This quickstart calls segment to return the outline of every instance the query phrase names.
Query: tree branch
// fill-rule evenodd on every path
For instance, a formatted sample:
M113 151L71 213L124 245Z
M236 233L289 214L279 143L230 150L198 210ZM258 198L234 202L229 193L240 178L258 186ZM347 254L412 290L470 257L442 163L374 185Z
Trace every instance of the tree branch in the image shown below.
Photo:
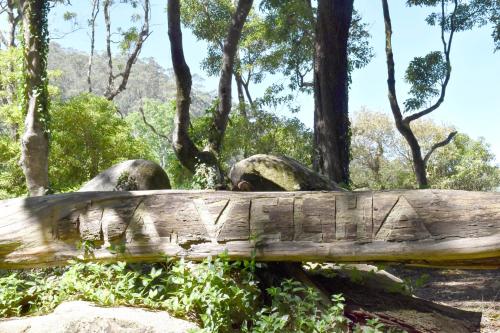
M431 106L426 109L408 116L403 120L409 123L426 115L432 112L438 108L443 102L445 97L447 86L449 82L451 74L451 70L450 53L454 33L456 29L455 23L455 19L458 5L458 0L454 0L454 9L450 19L450 34L447 43L444 35L446 27L446 21L444 4L444 0L441 0L441 39L443 46L445 56L446 66L446 74L445 79L441 86L441 91L439 99Z
M424 160L424 164L427 165L427 163L433 152L437 149L441 147L443 147L449 144L454 137L456 136L457 132L458 131L452 131L446 139L433 145L431 148L425 156Z
M145 0L143 5L144 13L144 22L134 48L132 52L129 56L126 63L124 70L118 75L122 77L122 79L119 85L116 89L113 89L113 79L111 76L108 81L108 87L105 96L108 100L112 100L120 93L125 90L132 67L136 62L142 48L142 46L146 39L150 36L149 25L151 14L150 4L150 0ZM110 49L109 44L110 42L108 26L107 24L108 39L107 37L108 53L108 57L110 57ZM109 19L109 12L108 17ZM112 72L112 66L111 69Z
M219 105L217 110L214 115L213 124L209 141L209 149L215 152L219 152L221 148L223 138L227 125L232 103L231 98L231 87L233 70L235 57L242 30L247 17L252 7L253 0L239 0L237 7L231 21L227 35L224 42L221 74L219 82L218 91Z
M167 136L157 131L155 127L150 123L147 120L142 106L140 107L139 108L139 112L141 113L144 124L149 128L150 128L153 133L158 136L166 140L171 144L172 144L172 140Z

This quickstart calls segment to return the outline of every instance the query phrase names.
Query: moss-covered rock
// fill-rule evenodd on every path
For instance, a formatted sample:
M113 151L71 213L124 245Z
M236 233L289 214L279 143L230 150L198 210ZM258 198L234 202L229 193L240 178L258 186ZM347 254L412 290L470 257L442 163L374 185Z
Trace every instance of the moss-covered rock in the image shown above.
M231 169L229 176L235 189L249 191L292 191L327 190L343 190L337 184L301 164L297 161L289 157L258 154L238 162Z
M144 190L171 189L168 176L160 166L152 161L138 159L136 160L129 160L115 165L99 174L83 186L79 191L121 191Z

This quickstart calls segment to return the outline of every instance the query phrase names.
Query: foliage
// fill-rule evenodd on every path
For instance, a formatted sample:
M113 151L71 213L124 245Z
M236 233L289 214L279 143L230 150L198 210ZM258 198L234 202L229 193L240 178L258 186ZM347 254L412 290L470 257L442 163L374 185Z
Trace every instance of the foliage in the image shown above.
M406 71L405 79L411 86L409 94L413 96L404 102L407 111L413 111L422 108L431 98L439 95L441 86L443 83L446 75L447 65L443 58L442 52L436 51L430 53L424 57L415 57L410 63Z
M71 267L13 272L0 270L0 317L39 314L49 312L62 302L69 300L84 300L91 301L99 305L112 306L120 305L137 306L166 310L176 315L197 321L203 332L230 332L237 328L244 332L327 332L335 332L345 328L349 320L343 316L343 299L340 294L332 296L332 305L326 308L320 304L318 293L296 281L286 280L266 290L266 294L270 301L269 305L262 306L263 299L255 272L260 264L250 261L231 262L223 255L213 260L209 258L199 264L182 261L169 261L159 264L128 264L124 263L108 264L73 262ZM371 325L364 327L364 332L381 332L373 328L382 326L375 321ZM358 326L359 333L363 329Z
M492 190L500 186L500 170L498 166L494 165L495 157L489 148L489 145L481 138L478 140L474 140L464 134L458 134L454 139L452 145L447 149L442 149L436 152L433 160L428 167L430 178L434 188L440 188L477 191Z
M151 154L144 142L131 136L129 127L126 122L118 117L114 105L103 98L88 94L84 94L66 101L56 101L51 103L51 124L49 129L51 136L51 145L49 159L49 178L51 182L51 189L55 191L65 191L72 190L96 175L101 171L123 160L135 158L148 158ZM20 153L20 144L17 138L7 134L1 134L0 139L0 197L22 196L26 193L23 174L18 164ZM23 128L21 123L9 123L3 126L14 126L19 129ZM13 105L9 104L2 109L13 110ZM18 122L20 117L14 117Z
M311 156L312 152L312 133L305 125L295 118L291 118L279 117L268 112L262 111L252 111L245 117L239 114L231 114L223 143L223 147L220 158L221 162L226 168L237 161L255 154L266 154L285 155L293 158L306 165L310 165L312 160ZM203 117L196 118L193 122L192 132L191 136L194 142L202 147L207 140L208 136L207 126L211 120L210 111L209 109L207 115Z
M316 9L301 0L285 1L267 0L261 2L259 11L251 12L245 24L239 46L239 52L234 71L241 76L247 88L250 83L256 84L261 83L266 75L281 73L289 80L289 88L293 90L311 91L311 84L305 83L304 79L311 73L313 66L315 15ZM220 71L223 43L230 19L235 7L234 2L227 0L210 1L202 0L183 0L183 7L182 16L183 22L199 40L204 40L209 44L208 55L202 62L202 68L210 75L218 75ZM363 23L359 14L355 10L350 32L349 48L349 71L363 67L373 58L373 52L368 43L369 35L367 24ZM274 84L267 88L274 93L267 93L258 100L259 104L267 106L291 102L293 95L288 94L280 95L286 87L281 84Z
M52 143L50 153L50 165L49 174L53 188L60 191L76 186L94 177L101 171L123 160L139 158L148 158L150 154L149 150L143 141L133 138L130 132L130 128L126 122L118 116L114 104L101 97L89 94L82 94L64 102L60 101L53 103L51 132L52 136Z
M280 286L268 288L268 292L272 299L272 305L262 308L256 315L255 326L250 330L245 328L243 332L265 333L290 332L300 332L304 333L313 332L323 333L330 332L345 332L347 329L347 318L343 316L344 303L344 298L340 295L332 295L332 305L325 311L321 311L319 307L320 302L320 298L317 292L311 288L307 288L299 282L291 280L284 280Z
M20 145L18 138L24 127L24 121L21 102L22 90L24 77L23 70L22 50L19 48L10 48L6 50L0 50L0 141L0 199L23 195L26 192L24 175L19 165L20 153Z
M415 184L412 170L412 159L410 150L402 137L396 134L392 121L388 115L364 110L356 114L353 120L352 153L351 172L355 188L387 189L402 188L414 188ZM464 134L458 134L450 144L435 151L428 162L427 169L430 183L432 188L438 188L482 191L487 190L493 190L500 185L500 168L494 164L495 158L488 146L482 139L475 140ZM440 126L430 120L421 120L412 123L412 128L422 145L422 149L424 153L430 149L433 144L443 140L454 129L444 126Z
M165 169L170 164L175 157L171 148L171 144L169 141L173 128L175 109L175 100L170 100L165 103L155 99L143 99L141 107L141 110L131 112L124 118L132 130L132 135L144 141L150 149L153 155L152 159ZM152 125L154 130L146 124ZM147 124L143 121L145 117Z
M255 312L258 305L260 291L254 273L255 263L248 261L231 263L224 256L213 261L205 260L201 265L195 265L181 261L172 268L170 280L175 290L172 295L166 302L167 308L175 314L185 316L190 315L199 317L205 332L229 332L234 327L239 327L245 319Z
M217 179L219 179L218 174L217 168L215 166L211 166L204 163L198 163L195 168L195 172L192 178L192 182L191 187L193 189L215 189L219 184L216 183Z
M496 51L500 49L500 1L496 0L459 0L457 10L455 21L456 31L464 31L473 29L475 27L481 27L486 25L490 25L492 30L491 35L493 39ZM441 0L407 0L407 4L410 6L436 6L441 3ZM430 25L441 25L441 13L431 13L426 20ZM450 17L445 17L445 23L449 31L450 26ZM445 6L455 0L444 0Z

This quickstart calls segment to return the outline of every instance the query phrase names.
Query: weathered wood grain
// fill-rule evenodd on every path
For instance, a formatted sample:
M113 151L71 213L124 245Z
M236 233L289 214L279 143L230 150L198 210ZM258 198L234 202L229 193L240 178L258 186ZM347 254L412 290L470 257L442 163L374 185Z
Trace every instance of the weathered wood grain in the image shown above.
M0 268L17 268L63 264L72 259L111 261L118 260L138 261L161 260L167 256L198 260L227 251L231 259L248 258L255 255L258 260L279 261L393 262L429 266L448 266L485 268L500 267L500 193L433 190L372 192L259 192L179 191L159 191L115 192L84 192L0 201Z

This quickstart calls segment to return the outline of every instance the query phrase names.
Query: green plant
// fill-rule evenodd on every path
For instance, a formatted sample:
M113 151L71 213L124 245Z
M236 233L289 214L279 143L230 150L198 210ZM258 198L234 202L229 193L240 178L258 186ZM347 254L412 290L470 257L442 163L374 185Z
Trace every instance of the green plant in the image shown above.
M318 294L314 289L303 286L300 282L291 280L284 280L280 286L268 288L267 292L271 296L272 302L271 306L265 307L257 313L251 329L244 327L243 332L263 333L272 332L302 332L306 333L313 332L343 332L347 330L347 318L343 316L344 302L342 295L332 295L332 305L323 311L320 306L320 298Z
M131 191L136 190L138 189L138 185L136 180L135 177L131 176L130 177L130 173L125 171L121 173L117 180L117 185L115 186L115 190L118 191Z
M173 294L166 302L166 307L178 315L193 317L198 317L201 322L205 332L229 332L233 326L238 326L257 309L258 304L259 290L257 286L257 281L254 274L255 264L250 261L236 262L232 263L223 257L212 260L206 260L198 265L181 261L172 268L168 283L175 286Z
M72 262L70 266L62 268L39 269L16 272L0 271L0 317L46 313L52 310L59 304L68 300L85 300L106 306L124 305L145 307L168 311L173 314L197 322L201 332L220 333L239 331L250 333L271 332L289 333L296 332L347 332L348 319L344 315L344 298L340 295L333 295L329 307L322 304L316 291L292 280L284 280L277 286L272 286L265 291L271 303L262 305L263 299L255 270L263 267L253 260L230 262L226 254L214 259L209 258L200 263L168 260L160 264L128 264L121 262L114 264ZM380 329L381 325L374 321L358 327L364 332L380 332L376 330L367 331L367 328Z

